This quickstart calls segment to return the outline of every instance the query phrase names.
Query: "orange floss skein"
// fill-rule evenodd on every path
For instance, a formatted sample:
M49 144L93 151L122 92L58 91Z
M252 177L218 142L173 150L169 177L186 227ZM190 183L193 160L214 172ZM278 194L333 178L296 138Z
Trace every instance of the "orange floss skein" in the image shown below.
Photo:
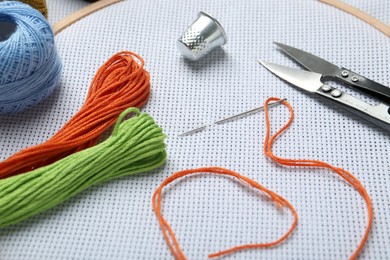
M278 208L286 207L290 209L294 217L294 221L288 231L283 236L276 240L268 243L250 244L245 244L215 253L208 255L209 258L219 257L225 255L241 250L256 248L265 248L275 246L286 240L296 227L298 220L298 216L294 207L285 199L279 195L261 185L253 180L227 169L219 167L203 167L205 168L200 168L180 171L175 173L163 181L163 182L153 194L152 202L153 208L158 219L164 237L170 250L176 259L183 260L187 258L181 249L177 239L171 227L162 214L162 191L165 186L176 180L185 176L204 172L234 177L250 186L263 192L273 200Z
M97 72L91 84L85 103L77 113L52 137L47 141L41 144L27 148L18 152L2 162L0 162L0 179L27 172L52 163L69 155L94 145L103 132L115 123L121 112L130 107L135 107L140 108L147 102L150 94L150 77L148 72L144 68L144 61L140 56L131 52L125 51L116 54L103 64L103 65Z
M293 109L290 104L286 101L281 102L290 110L290 117L287 123L279 130L275 134L271 136L271 126L268 108L268 104L272 101L277 101L281 99L272 97L266 100L264 107L266 124L266 136L264 144L264 151L265 155L277 163L283 165L287 166L302 167L313 167L326 168L333 171L351 185L358 191L365 201L368 209L368 222L362 239L360 243L353 253L350 257L350 259L356 259L359 254L363 248L366 242L372 225L373 217L373 209L371 200L366 190L357 178L347 171L341 168L336 167L327 163L317 160L293 159L282 158L275 155L272 151L272 147L275 141L291 124L294 118L294 113Z

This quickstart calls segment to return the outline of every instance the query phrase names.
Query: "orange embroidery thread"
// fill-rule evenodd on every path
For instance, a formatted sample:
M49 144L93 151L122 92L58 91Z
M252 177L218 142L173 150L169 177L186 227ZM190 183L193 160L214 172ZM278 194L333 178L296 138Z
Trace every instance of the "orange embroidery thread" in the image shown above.
M27 148L18 152L2 162L0 162L0 179L29 171L50 164L71 154L77 152L94 145L101 134L107 129L115 123L119 115L126 109L130 107L142 107L148 100L150 92L150 77L148 72L143 68L144 62L142 58L134 53L126 51L116 54L103 64L96 74L91 84L85 103L77 113L52 137L47 141L41 144Z
M152 200L153 206L165 239L169 248L176 259L187 259L181 249L172 229L169 224L162 215L162 191L164 187L175 180L187 175L204 172L233 176L253 187L264 192L269 195L272 200L274 200L278 207L286 206L291 210L294 216L294 221L287 233L277 240L269 243L257 244L250 244L238 246L233 248L209 255L209 258L221 256L241 250L253 248L261 248L275 246L287 239L297 225L298 217L294 207L288 201L252 180L232 171L218 167L207 167L195 169L180 171L167 178L163 182L155 192ZM332 170L357 190L366 202L368 210L368 222L362 240L349 259L356 259L366 243L368 236L372 226L373 216L373 209L370 197L364 187L357 178L347 171L318 160L290 159L278 157L272 151L272 146L274 142L291 124L294 118L294 112L291 106L286 100L282 103L290 110L290 117L287 123L279 130L275 134L271 136L271 126L268 108L268 104L272 101L277 101L281 99L277 98L268 98L265 103L266 135L264 146L264 151L265 155L281 165L300 167L313 167L326 168Z
M285 101L282 103L289 109L290 113L290 117L288 121L281 129L271 136L271 126L269 114L268 107L269 102L281 100L278 98L270 98L266 100L265 105L266 135L264 146L264 152L266 156L267 156L279 164L287 166L304 167L313 167L326 168L331 170L337 174L358 191L365 201L367 205L368 211L368 221L366 229L362 239L359 245L353 253L349 259L355 259L359 254L363 248L366 242L372 225L373 217L373 210L371 200L367 192L364 187L357 178L347 171L341 168L336 167L321 161L317 160L309 160L299 159L299 160L283 158L276 156L272 151L272 146L277 137L283 133L291 124L294 117L294 113L293 109L289 103Z
M254 188L263 192L271 198L279 208L286 207L290 209L294 217L294 221L288 231L283 236L276 240L268 243L250 244L246 244L238 246L209 255L209 258L219 257L228 254L241 250L256 248L262 248L271 247L279 244L286 240L296 227L298 219L298 216L294 207L285 199L279 195L261 185L253 180L227 169L219 167L203 167L205 168L200 168L180 171L175 173L163 181L154 193L152 199L152 204L160 225L164 237L170 250L176 259L183 260L187 258L181 249L177 239L171 227L162 214L162 194L163 188L175 180L191 174L202 173L211 173L221 175L232 176Z

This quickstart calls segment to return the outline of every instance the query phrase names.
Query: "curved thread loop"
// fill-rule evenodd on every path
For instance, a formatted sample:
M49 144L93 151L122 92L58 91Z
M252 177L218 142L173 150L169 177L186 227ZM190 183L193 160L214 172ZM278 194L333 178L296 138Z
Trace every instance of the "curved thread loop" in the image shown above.
M293 109L290 104L286 101L281 102L289 109L290 113L290 117L287 123L273 135L271 137L271 125L269 113L268 106L270 102L280 100L280 98L271 97L265 101L264 107L266 124L266 135L264 143L264 152L266 156L270 158L277 163L281 165L287 166L302 167L311 167L326 168L331 170L337 174L358 191L365 201L368 209L368 222L362 239L358 246L350 257L350 259L356 259L359 254L363 248L366 242L372 225L373 217L373 209L372 205L371 200L365 188L356 177L349 172L341 168L336 167L327 163L318 160L296 159L292 159L282 158L275 155L272 151L272 147L275 141L291 124L294 118L294 113Z
M235 172L221 167L205 167L201 168L180 171L175 173L163 181L154 193L152 200L153 208L157 217L165 239L171 252L176 258L182 260L187 258L180 247L177 239L171 227L162 214L162 192L164 187L176 180L185 176L200 173L211 173L221 175L232 176L245 183L253 188L263 192L269 196L275 203L278 208L286 207L290 209L294 217L294 221L288 231L283 236L276 240L271 242L254 244L245 244L221 251L217 253L209 254L209 258L219 257L228 254L241 250L253 248L262 248L271 247L279 244L286 240L296 227L298 220L298 216L294 207L284 198L251 179L250 179Z
M210 258L222 256L240 250L252 248L261 248L275 246L287 239L296 226L298 218L295 210L289 202L275 193L269 190L252 180L226 169L218 167L206 167L196 169L180 171L175 173L163 181L163 182L155 192L152 199L153 207L157 217L165 239L169 248L176 259L186 259L186 257L181 249L172 229L161 213L162 209L162 191L164 187L175 180L187 175L204 172L233 176L245 182L249 185L268 194L278 207L286 206L291 210L294 216L294 222L288 231L280 238L272 242L260 244L250 244L238 246L233 248L209 255ZM272 97L267 99L264 106L266 126L266 135L264 143L264 154L268 157L279 164L287 166L304 167L313 167L326 168L333 171L356 189L366 202L368 210L368 223L361 241L349 259L356 259L363 248L366 242L372 225L373 211L371 200L367 192L364 187L357 178L347 171L342 169L318 160L296 159L287 159L276 156L272 151L272 147L275 141L291 124L294 118L294 111L290 104L286 101L281 102L289 109L290 116L286 124L271 136L271 125L268 107L271 101L278 101L282 99Z
M121 124L124 117L130 113L133 113L137 115L135 116L139 116L140 114L140 110L137 108L131 107L122 112L119 116L115 124L112 134L113 136L116 135L119 129L120 124Z

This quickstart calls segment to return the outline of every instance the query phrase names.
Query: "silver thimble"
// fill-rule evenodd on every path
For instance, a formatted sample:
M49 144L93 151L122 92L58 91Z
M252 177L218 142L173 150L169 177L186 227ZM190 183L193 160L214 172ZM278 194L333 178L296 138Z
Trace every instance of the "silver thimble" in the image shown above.
M226 34L223 28L218 21L211 16L203 12L200 12L197 19L193 23L183 34L178 40L177 45L179 49L183 56L193 61L198 60L203 57L216 47L221 46L225 44L227 40Z

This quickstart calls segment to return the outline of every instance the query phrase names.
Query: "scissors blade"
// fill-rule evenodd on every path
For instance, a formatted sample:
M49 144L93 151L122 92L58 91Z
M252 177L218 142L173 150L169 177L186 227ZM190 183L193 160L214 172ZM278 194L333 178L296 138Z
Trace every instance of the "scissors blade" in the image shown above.
M321 80L322 75L317 73L288 67L268 62L258 60L260 64L277 76L292 84L309 92L314 93L323 85L324 85Z
M296 61L307 69L314 72L322 74L324 76L329 76L334 77L340 69L339 67L321 58L299 49L286 45L281 43L275 42L276 45L287 54Z

